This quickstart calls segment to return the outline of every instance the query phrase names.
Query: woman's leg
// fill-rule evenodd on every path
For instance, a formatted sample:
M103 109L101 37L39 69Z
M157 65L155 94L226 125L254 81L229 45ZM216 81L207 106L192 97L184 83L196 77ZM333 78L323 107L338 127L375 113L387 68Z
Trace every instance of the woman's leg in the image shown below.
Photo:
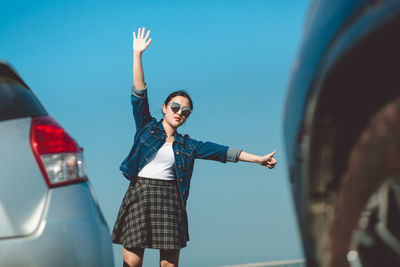
M180 250L178 249L176 250L160 250L160 266L163 267L176 267L178 266Z
M123 255L124 267L141 267L143 262L144 248L132 248L126 249L128 248L123 248Z

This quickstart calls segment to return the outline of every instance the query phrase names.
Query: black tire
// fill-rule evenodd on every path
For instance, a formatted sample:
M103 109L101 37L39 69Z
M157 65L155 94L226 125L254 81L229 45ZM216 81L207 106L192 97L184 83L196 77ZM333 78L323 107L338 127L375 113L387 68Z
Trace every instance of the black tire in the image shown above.
M342 177L340 186L334 198L333 211L329 226L328 241L329 239L329 255L326 255L323 266L334 267L344 267L349 266L346 256L349 250L349 246L351 241L352 232L357 228L361 213L364 209L369 199L384 182L393 174L399 172L400 168L400 97L389 102L373 115L368 124L349 153L347 164L347 169Z

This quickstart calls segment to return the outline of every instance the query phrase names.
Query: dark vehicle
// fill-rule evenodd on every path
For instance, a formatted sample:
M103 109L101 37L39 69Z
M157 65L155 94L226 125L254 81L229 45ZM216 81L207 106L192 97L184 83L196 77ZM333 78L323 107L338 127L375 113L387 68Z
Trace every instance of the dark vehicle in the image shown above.
M64 266L113 266L113 257L110 233L87 177L82 149L74 139L50 116L30 89L8 64L0 61L0 266L39 266L43 267Z
M291 184L307 263L308 267L383 266L400 266L400 74L400 0L367 0L323 1L317 0L311 2L305 24L302 43L292 74L285 108L284 131Z

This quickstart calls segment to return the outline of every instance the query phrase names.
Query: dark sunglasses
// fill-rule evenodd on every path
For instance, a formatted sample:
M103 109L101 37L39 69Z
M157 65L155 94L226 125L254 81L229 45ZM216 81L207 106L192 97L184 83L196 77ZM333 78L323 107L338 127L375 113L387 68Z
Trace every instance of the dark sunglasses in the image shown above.
M174 102L169 102L171 103L167 103L170 105L171 109L174 113L177 113L181 108L182 110L182 115L186 117L187 117L191 114L192 110L190 108L186 107L180 107L182 106L178 103Z

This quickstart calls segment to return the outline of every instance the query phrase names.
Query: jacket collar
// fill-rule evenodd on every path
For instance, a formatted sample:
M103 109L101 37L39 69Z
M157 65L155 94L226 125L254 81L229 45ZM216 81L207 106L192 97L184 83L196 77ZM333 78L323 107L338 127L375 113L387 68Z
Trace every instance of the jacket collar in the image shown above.
M174 141L179 142L177 143L183 144L183 139L182 135L177 132L179 131L176 131L174 135ZM165 134L165 130L162 124L163 119L161 119L157 124L158 128Z

